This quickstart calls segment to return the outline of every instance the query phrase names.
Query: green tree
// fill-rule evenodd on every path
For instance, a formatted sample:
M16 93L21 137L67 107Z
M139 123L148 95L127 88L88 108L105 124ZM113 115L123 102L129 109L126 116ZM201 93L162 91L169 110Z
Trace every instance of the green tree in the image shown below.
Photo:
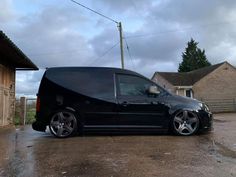
M179 65L178 72L187 72L204 67L212 65L211 64L207 59L205 54L205 50L204 49L202 50L197 47L198 43L199 42L195 42L191 37L191 39L187 44L187 48L186 46L185 52L182 53L182 61Z

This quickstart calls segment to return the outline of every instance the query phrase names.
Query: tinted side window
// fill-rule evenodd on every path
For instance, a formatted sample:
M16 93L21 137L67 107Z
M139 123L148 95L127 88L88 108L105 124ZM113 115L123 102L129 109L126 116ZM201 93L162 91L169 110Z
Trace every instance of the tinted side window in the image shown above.
M120 74L119 76L118 74L118 79L119 95L124 96L147 96L148 94L148 89L152 84L153 86L152 82L150 82L147 80L136 76L128 75L124 75Z
M65 88L76 92L87 96L96 98L100 99L109 100L114 99L114 85L113 74L105 71L93 69L88 70L86 69L81 68L81 69L72 68L70 69L58 69L52 72L47 72L47 73L46 77L50 80L59 85Z

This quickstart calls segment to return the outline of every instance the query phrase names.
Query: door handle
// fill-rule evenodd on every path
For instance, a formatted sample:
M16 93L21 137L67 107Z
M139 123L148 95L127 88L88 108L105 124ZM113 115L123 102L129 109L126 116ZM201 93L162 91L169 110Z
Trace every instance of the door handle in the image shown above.
M151 101L151 104L157 105L159 103L156 101Z

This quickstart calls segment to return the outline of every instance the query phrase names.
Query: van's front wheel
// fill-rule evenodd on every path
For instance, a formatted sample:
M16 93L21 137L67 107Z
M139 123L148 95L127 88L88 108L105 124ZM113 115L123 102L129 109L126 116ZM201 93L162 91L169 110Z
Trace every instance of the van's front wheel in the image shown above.
M49 126L51 133L55 136L59 138L65 138L71 136L75 133L76 133L77 129L77 120L73 112L66 110L61 110L59 111L58 111L54 114L53 115L50 122Z
M174 117L172 123L172 130L173 130L175 134L180 135L187 136L195 134L198 131L200 123L199 119L197 115L191 111L183 110L180 111L176 113Z

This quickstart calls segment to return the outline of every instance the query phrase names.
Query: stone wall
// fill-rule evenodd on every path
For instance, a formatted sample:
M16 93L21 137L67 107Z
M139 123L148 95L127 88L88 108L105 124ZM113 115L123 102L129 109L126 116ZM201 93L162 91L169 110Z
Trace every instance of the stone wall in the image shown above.
M225 99L235 99L236 97L236 69L229 64L228 63L224 63L224 64L194 84L193 87L194 97L200 100L205 99L203 100L214 99L222 100Z

